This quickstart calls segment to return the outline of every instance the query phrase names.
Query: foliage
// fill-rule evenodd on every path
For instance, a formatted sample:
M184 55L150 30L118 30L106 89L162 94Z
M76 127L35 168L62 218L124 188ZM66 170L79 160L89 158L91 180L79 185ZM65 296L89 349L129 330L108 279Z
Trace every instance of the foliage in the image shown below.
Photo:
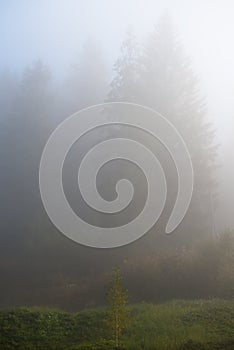
M210 350L233 349L234 330L234 305L232 301L226 301L218 299L204 300L200 299L195 301L178 300L160 304L151 304L143 303L136 305L128 306L130 321L123 335L124 348L128 350L188 350L197 349ZM66 313L55 310L32 308L20 308L22 309L0 310L0 348L6 350L45 350L113 350L116 342L106 340L108 336L105 321L108 312L104 309L85 311L76 314Z
M117 349L119 346L119 340L121 335L123 331L126 327L128 323L128 314L127 310L128 292L124 290L122 284L122 280L119 268L113 270L111 284L107 295L107 299L109 306L107 321L107 323L115 340L115 344Z
M199 298L220 297L229 298L234 297L234 238L233 231L228 231L220 235L220 239L214 240L206 240L200 241L197 245L190 248L181 247L180 249L166 248L162 250L157 249L147 256L134 258L129 257L126 263L121 267L124 273L127 277L127 287L134 301L140 301L142 300L154 302L176 298Z

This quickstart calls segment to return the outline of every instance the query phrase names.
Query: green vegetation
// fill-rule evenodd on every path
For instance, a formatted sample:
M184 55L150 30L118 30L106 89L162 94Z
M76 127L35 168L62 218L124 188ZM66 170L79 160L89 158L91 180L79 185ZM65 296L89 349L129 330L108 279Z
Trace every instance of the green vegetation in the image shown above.
M130 320L129 324L123 333L120 346L124 349L131 350L191 350L195 349L216 350L230 350L234 348L234 302L215 299L213 300L181 301L173 301L156 305L143 303L128 307ZM33 349L62 350L110 350L115 348L115 344L110 340L111 336L106 326L106 309L85 311L75 314L54 310L43 310L35 308L20 308L22 309L4 310L0 311L0 349L9 350L29 350Z

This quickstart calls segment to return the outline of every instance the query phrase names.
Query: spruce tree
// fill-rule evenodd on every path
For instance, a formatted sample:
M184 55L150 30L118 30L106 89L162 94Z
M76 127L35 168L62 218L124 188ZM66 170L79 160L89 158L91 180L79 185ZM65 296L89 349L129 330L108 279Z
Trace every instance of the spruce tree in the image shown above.
M122 44L121 49L121 54L115 63L113 69L115 74L113 79L110 85L110 90L108 96L108 101L120 101L135 102L137 97L138 89L139 70L140 58L140 54L141 52L140 47L137 42L135 36L133 32L129 30L127 33L126 38Z
M111 90L109 94L113 100L120 100L128 102L132 102L153 108L160 113L174 125L183 137L188 147L193 163L195 178L193 199L187 215L178 229L181 239L184 243L188 240L193 240L212 231L210 219L210 198L217 188L214 176L216 153L217 149L213 142L214 132L212 125L208 123L206 103L200 92L198 79L191 67L191 61L184 53L174 29L170 16L166 13L160 20L144 45L142 50L137 47L133 39L127 39L120 57L114 67L116 75L111 85ZM171 197L168 204L171 208L175 200ZM173 188L177 188L177 179L171 183ZM145 140L149 145L153 143L145 135ZM169 171L168 179L171 176ZM160 231L164 230L161 226Z

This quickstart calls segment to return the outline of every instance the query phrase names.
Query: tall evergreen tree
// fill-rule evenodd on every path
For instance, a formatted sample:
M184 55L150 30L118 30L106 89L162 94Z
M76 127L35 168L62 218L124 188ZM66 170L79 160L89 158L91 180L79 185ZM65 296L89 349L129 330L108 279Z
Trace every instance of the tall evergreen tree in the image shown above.
M193 163L195 175L195 182L193 199L188 214L178 230L186 234L179 235L186 241L186 237L197 237L211 231L210 216L210 197L215 188L214 172L216 152L216 148L213 143L214 132L212 126L206 121L206 104L199 91L199 82L192 70L190 61L183 52L170 18L166 13L160 20L144 46L142 55L135 47L134 41L127 39L124 49L115 66L116 75L112 82L110 95L115 100L129 101L148 106L156 110L173 123L186 141ZM174 181L173 188L178 185ZM170 203L174 202L171 197Z
M7 151L6 162L6 166L9 184L8 189L8 199L5 205L6 211L15 217L14 224L18 226L18 231L24 227L29 225L32 218L32 213L36 211L40 203L38 183L38 173L40 158L44 145L48 137L50 129L49 126L49 118L51 110L50 89L50 74L48 69L42 62L38 61L24 71L20 84L19 84L16 96L11 100L12 106L11 111L8 117L8 126L5 130L6 137L4 146ZM10 205L11 210L7 209Z
M136 101L137 96L138 92L139 68L140 62L140 47L137 42L135 36L133 32L129 30L125 39L121 47L121 56L117 60L113 67L115 74L110 86L110 91L108 95L108 101L125 101L132 102Z

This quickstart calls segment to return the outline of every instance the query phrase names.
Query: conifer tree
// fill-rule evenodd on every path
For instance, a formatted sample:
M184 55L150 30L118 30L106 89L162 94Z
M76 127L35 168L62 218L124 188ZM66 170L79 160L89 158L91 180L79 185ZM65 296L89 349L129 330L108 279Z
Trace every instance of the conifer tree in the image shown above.
M114 336L116 349L120 348L119 347L119 343L120 337L123 331L128 323L128 312L127 310L128 294L127 290L124 290L122 283L122 279L119 268L113 269L112 275L111 284L107 294L107 299L109 307L108 314L107 322L111 332Z
M213 144L214 134L213 126L207 122L207 110L205 100L200 92L197 76L193 73L190 60L184 53L174 29L170 16L166 13L159 21L142 50L134 42L133 38L125 40L127 44L123 44L124 49L114 67L116 75L112 82L109 96L112 96L112 100L132 102L153 108L160 113L174 125L183 137L188 147L194 167L195 181L193 199L188 213L178 230L184 233L180 235L182 241L190 240L192 236L196 239L209 232L211 235L210 214L210 197L216 190L216 183L214 175L217 147ZM177 179L173 184L174 189L177 185ZM171 207L174 199L170 198L170 203ZM148 140L148 145L152 142Z

